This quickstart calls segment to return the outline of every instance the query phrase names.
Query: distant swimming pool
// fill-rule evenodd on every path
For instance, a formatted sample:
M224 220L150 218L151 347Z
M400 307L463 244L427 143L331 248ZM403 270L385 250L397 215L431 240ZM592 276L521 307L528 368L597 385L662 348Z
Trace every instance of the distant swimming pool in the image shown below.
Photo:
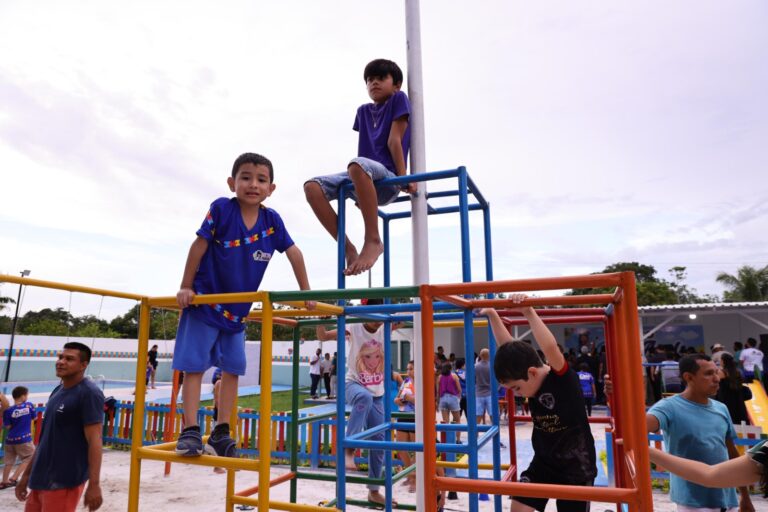
M60 381L55 380L49 381L10 382L0 384L0 392L10 396L13 389L17 386L24 386L28 388L30 394L39 393L50 393L55 387L59 385ZM112 380L94 379L93 382L99 386L102 390L118 388L133 387L135 381L119 380Z

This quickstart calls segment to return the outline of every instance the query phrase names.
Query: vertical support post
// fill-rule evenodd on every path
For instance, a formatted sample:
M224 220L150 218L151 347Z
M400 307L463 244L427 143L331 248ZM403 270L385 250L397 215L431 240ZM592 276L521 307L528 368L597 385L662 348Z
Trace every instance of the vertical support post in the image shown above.
M134 410L131 440L131 461L129 485L128 512L138 512L140 485L141 461L137 452L143 445L143 432L145 409L145 397L146 387L145 376L147 361L151 309L147 297L141 299L139 310L139 318L138 341L136 375L136 399L134 405Z
M383 261L384 265L383 284L384 288L391 286L391 262L390 239L390 219L388 215L383 215L383 242L384 246Z
M635 468L649 468L650 464L645 417L642 366L640 338L640 329L638 321L637 302L635 276L633 272L622 272L622 281L623 297L620 306L628 348L627 353L619 360L622 366L620 376L627 376L629 385L625 386L628 406L625 410L630 413L625 415L631 440L629 448L633 452ZM630 509L639 510L641 502L650 503L652 492L650 471L641 470L636 472L634 485L638 490L636 502L630 504Z
M471 282L471 252L469 240L469 220L468 199L467 188L468 190L467 172L464 166L459 166L458 184L460 215L461 248L462 262L462 278L463 282Z
M337 398L336 403L337 419L336 440L337 454L336 452L337 486L337 502L336 507L343 512L346 510L346 475L345 460L346 406L345 394L346 390L345 382L346 376L346 319L344 315L337 316Z
M415 389L422 397L415 402L421 405L421 422L417 416L416 430L417 442L423 442L422 467L421 481L417 478L417 482L423 482L422 491L417 494L417 510L432 512L436 511L436 460L437 454L436 449L437 435L435 425L435 416L434 385L431 381L426 385L423 377L421 386ZM432 349L434 345L433 304L429 286L423 284L420 288L421 311L423 322L421 326L421 336L423 344L415 355L421 359L421 366L414 366L419 369L414 375L430 376L434 375L434 354ZM417 471L420 464L417 458Z
M498 393L498 385L493 368L493 363L490 366L490 381L492 396L492 414L491 423L498 427L500 424L500 419ZM501 435L500 431L492 438L493 448L492 458L493 466L493 477L495 481L501 481L500 457L501 443L500 437ZM495 338L491 330L489 337L489 342L490 362L494 361L497 348ZM473 330L473 315L470 309L465 312L465 329ZM502 504L501 495L494 495L494 508L496 512L501 512ZM510 425L510 429L515 428Z
M425 141L425 128L420 23L420 0L405 0L407 61L408 65L408 92L412 108L412 112L409 118L411 133L411 148L410 152L411 174L418 174L426 172ZM426 285L429 281L427 190L426 181L417 182L417 192L411 199L411 207L414 285ZM425 477L425 460L427 454L416 452L416 475L417 481L426 483L427 500L423 492L417 492L417 510L426 510L427 504L435 505L434 493L429 494L434 488ZM414 313L414 338L415 368L423 367L424 362L420 360L423 353L433 351L433 339L430 335L430 345L425 349L421 348L424 341L420 335L422 331L423 313ZM434 409L431 416L425 416L425 405L422 400L417 400L415 411L416 441L423 442L421 434L426 418L430 418L430 425L434 420ZM415 383L417 389L425 389L425 375L432 375L433 369L428 373L416 372ZM433 458L429 479L433 479L435 475ZM432 325L431 311L428 325Z
M486 204L482 211L483 213L484 236L485 268L486 274L485 278L487 282L493 280L492 244L490 218L490 207Z
M289 432L290 440L289 446L290 452L290 471L295 474L298 468L298 449L299 409L298 405L299 397L298 393L299 387L300 355L300 324L295 327L293 332L292 375L292 395L291 420L289 425L290 433ZM297 478L292 478L290 482L290 503L296 503L297 499Z
M259 412L258 436L259 461L259 477L258 510L269 510L271 452L271 419L272 397L272 354L273 332L273 310L271 300L268 294L264 293L261 299L262 305L261 375L261 396Z
M391 421L391 411L393 398L391 392L390 385L393 369L391 355L391 321L387 320L384 325L384 358L385 362L384 371L385 372L384 379L384 420L388 425ZM385 463L384 467L385 475L384 474L386 492L385 511L391 512L393 495L391 491L392 487L392 451L386 448L384 457ZM384 433L384 440L388 442L391 441L392 430L386 430Z

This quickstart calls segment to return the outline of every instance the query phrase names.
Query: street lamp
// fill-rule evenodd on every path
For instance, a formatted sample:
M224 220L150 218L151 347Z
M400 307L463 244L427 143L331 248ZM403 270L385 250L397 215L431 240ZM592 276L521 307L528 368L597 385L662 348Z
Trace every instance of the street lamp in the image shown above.
M23 285L23 284L19 282L19 288L14 317L12 324L10 343L8 351L8 355L5 372L4 382L8 382L11 362L14 345L15 331L17 323ZM30 275L31 271L29 270L24 270L20 272L22 278Z

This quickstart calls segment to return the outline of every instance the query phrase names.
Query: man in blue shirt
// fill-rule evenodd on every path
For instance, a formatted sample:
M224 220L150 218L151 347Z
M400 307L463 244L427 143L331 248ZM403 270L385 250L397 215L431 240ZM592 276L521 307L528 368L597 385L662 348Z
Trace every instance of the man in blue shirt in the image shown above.
M90 347L77 342L67 342L59 354L56 366L56 376L61 379L61 384L54 389L46 406L39 443L32 462L24 472L16 487L16 496L21 501L27 501L25 511L39 511L74 512L85 490L83 505L93 512L102 505L102 493L100 487L100 472L102 457L102 433L104 398L102 391L91 380L83 378L91 357Z
M33 404L27 401L28 393L28 388L21 386L16 386L12 391L12 396L14 400L14 405L10 406L5 395L0 394L0 410L2 411L3 425L8 431L3 448L4 452L4 464L3 475L0 489L4 489L15 485L19 477L27 467L34 452L34 445L32 441L31 426L35 413L35 408ZM15 471L13 476L9 479L10 473L18 457L22 462Z
M688 384L682 393L656 403L647 413L646 420L649 433L663 430L667 451L671 454L709 464L716 464L739 456L732 439L735 435L730 415L725 405L709 398L717 392L719 384L717 367L710 357L704 354L694 354L682 358L679 363L681 379ZM677 504L678 511L707 510L734 510L749 511L753 509L747 488L740 488L741 499L739 503L734 489L717 489L704 487L687 481L673 474L670 478L670 500Z

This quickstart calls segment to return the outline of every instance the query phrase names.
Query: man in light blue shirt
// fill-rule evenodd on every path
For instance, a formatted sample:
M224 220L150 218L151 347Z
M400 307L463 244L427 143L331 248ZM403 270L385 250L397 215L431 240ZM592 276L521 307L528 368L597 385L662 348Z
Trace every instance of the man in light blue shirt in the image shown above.
M736 434L726 405L708 398L717 392L720 381L716 366L709 356L702 354L684 356L680 361L680 376L687 386L682 393L658 402L647 412L646 421L649 432L663 431L667 451L674 455L711 464L716 464L739 456L732 439ZM670 498L680 512L734 510L754 511L747 488L740 488L741 500L737 500L735 489L713 489L691 483L675 475L670 476Z

